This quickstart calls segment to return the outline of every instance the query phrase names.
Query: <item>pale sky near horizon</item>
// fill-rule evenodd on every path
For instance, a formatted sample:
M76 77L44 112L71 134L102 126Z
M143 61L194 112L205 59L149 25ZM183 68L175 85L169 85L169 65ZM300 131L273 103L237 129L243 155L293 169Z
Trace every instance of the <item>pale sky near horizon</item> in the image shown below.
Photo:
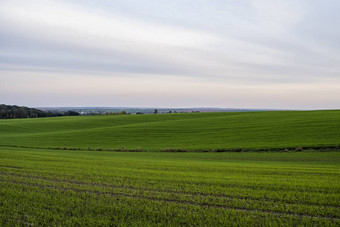
M154 0L71 0L0 0L0 103L34 107L41 106L120 106L143 107L211 107L244 108L312 109L340 109L340 0Z

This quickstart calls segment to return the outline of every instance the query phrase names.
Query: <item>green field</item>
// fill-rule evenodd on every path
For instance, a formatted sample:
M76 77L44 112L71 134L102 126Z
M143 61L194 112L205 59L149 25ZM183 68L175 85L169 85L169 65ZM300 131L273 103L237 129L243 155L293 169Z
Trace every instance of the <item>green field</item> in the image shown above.
M94 225L152 225L156 224L169 225L245 225L249 226L272 225L313 225L317 226L340 225L340 154L336 152L290 152L286 153L256 152L195 153L123 152L101 152L49 150L18 148L2 148L0 152L0 225Z
M216 113L171 114L147 115L99 116L61 117L28 119L0 120L0 145L16 145L48 148L62 147L88 149L119 149L124 148L130 150L139 148L143 150L152 151L169 149L205 150L245 148L249 149L260 148L280 148L305 146L310 147L317 146L340 146L340 111L279 112L250 112Z
M340 111L309 111L305 112L262 112L171 114L161 115L93 116L0 120L0 226L129 226L153 226L157 225L176 226L180 225L209 226L340 226L340 151L335 147L340 145ZM248 152L187 152L183 153L159 152L170 148L192 151L209 151L240 148ZM301 146L315 149L299 151L280 151L276 148L295 148ZM113 152L106 149L123 149L134 150L139 147L146 152ZM81 150L68 150L72 148L81 148ZM261 152L253 150L266 149Z

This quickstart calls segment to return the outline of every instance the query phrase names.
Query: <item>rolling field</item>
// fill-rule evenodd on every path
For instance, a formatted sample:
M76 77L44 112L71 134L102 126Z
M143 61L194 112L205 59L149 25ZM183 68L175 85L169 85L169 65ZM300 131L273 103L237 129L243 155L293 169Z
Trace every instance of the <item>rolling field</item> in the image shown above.
M151 115L90 116L0 120L0 226L72 226L76 225L99 226L153 226L157 225L174 226L182 225L205 226L340 226L340 152L336 147L340 145L340 111L309 111L305 112L270 112L206 113ZM155 152L174 149L182 149L188 151L209 151L235 149L247 149L247 152ZM106 150L134 150L139 149L147 152L110 152ZM312 150L294 151L299 146L316 148ZM291 151L278 151L277 148L295 148ZM316 150L320 147L333 147L329 149ZM251 151L264 148L265 152Z
M95 149L122 149L133 150L140 149L148 151L156 151L168 149L204 150L244 148L249 149L270 148L334 146L340 146L340 111L336 111L280 112L244 112L222 113L203 113L181 114L102 116L85 116L4 120L0 120L0 145L15 145L48 148L64 147L68 148Z
M195 153L125 152L48 150L21 148L2 148L0 150L0 225L10 226L19 225L130 225L201 225L214 226L218 225L267 226L279 225L340 226L340 153L336 152L255 152Z

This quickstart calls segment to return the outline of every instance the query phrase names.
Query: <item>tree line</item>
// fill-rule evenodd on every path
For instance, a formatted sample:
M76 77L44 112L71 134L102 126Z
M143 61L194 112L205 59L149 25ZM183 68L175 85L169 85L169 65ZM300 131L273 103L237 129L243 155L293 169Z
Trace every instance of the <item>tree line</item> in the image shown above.
M0 107L0 119L6 119L25 118L29 118L46 117L67 116L74 116L79 115L79 113L75 111L70 110L65 112L57 112L43 111L38 109L25 107L21 106L9 105L1 104Z

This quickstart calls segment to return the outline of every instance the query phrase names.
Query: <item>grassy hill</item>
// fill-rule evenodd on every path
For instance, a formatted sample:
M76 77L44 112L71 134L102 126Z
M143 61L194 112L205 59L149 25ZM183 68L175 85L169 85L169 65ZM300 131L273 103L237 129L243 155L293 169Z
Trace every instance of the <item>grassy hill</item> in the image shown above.
M177 153L155 152L109 152L100 150L125 148L131 150L140 147L144 150L156 151L168 148L194 150L232 149L237 147L253 149L295 147L340 146L340 111L309 111L307 112L259 112L138 115L90 116L0 120L0 226L144 226L340 226L340 153L332 151L321 152L310 150L299 152L246 152L203 153L199 152ZM38 149L49 147L83 148L83 150ZM88 147L99 150L95 152L87 151Z
M45 148L52 147L62 147L88 149L88 146L92 149L119 149L123 147L130 150L140 148L144 150L185 149L190 150L203 150L244 148L248 149L271 148L327 146L340 146L340 110L331 111L297 111L275 112L244 112L222 113L201 113L142 115L98 116L86 116L28 119L22 119L0 120L0 145L23 146L41 147Z

